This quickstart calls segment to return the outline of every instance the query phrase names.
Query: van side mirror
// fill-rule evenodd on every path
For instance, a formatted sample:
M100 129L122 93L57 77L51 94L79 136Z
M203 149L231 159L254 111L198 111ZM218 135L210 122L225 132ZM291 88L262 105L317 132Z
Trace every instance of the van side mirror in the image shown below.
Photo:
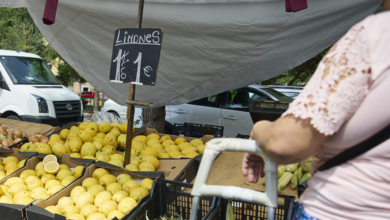
M0 79L0 89L2 89L10 91L10 90L7 84L4 79Z
M56 79L59 80L59 75L55 75Z

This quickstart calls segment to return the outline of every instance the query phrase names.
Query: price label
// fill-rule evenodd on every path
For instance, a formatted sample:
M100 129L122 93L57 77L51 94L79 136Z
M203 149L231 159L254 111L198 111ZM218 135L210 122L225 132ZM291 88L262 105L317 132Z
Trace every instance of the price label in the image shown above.
M155 86L159 61L163 34L163 29L145 28L120 28L115 31L115 35L113 47L113 52L111 61L110 76L110 81L118 83L128 83L140 85L148 85Z

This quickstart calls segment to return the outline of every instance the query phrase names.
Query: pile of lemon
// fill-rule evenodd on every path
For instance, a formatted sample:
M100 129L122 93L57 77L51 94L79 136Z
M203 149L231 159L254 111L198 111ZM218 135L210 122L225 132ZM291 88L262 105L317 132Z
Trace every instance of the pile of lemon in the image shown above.
M5 158L4 159L0 158L0 180L10 175L25 165L25 160L20 161L17 157L13 156L9 156Z
M19 177L11 177L0 187L0 203L17 204L26 205L39 198L46 199L54 194L69 184L79 176L80 176L84 167L80 166L75 167L72 173L67 165L56 163L57 159L54 155L49 155L36 165L35 170L27 169L22 172ZM2 163L6 162L7 157Z
M48 143L37 142L35 143L30 142L23 145L20 149L21 152L35 152L47 154L54 154L60 156L64 153L69 153L71 157L99 160L123 167L124 158L122 155L116 154L116 147L125 147L127 128L127 123L122 124L115 122L111 123L103 122L98 125L96 122L84 122L77 126L73 126L69 129L65 129L61 130L60 134L55 134L51 135ZM133 133L135 128L133 127Z
M167 135L161 137L157 134L153 133L146 136L142 135L139 135L133 138L131 149L131 155L130 164L126 165L126 169L133 171L154 171L159 167L159 163L157 158L182 158L180 157L192 158L200 154L203 154L205 146L201 139L194 139L189 142L183 137L179 137L174 140L169 136Z
M103 168L99 168L93 171L92 177L84 179L81 186L75 186L72 190L69 197L62 197L55 206L48 206L45 209L53 213L61 214L67 217L67 219L84 220L90 220L111 219L115 217L120 219L127 213L135 207L140 199L147 195L151 189L153 184L153 180L148 178L142 180L140 184L127 174L121 174L116 177Z

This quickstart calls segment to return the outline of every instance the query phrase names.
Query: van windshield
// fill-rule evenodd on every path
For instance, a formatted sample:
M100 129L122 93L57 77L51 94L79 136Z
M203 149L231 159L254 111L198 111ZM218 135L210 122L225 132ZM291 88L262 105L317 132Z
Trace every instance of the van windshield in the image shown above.
M18 57L8 56L1 56L0 59L1 64L2 64L10 77L14 84L53 84L57 85L60 84L58 80L42 60L37 58Z

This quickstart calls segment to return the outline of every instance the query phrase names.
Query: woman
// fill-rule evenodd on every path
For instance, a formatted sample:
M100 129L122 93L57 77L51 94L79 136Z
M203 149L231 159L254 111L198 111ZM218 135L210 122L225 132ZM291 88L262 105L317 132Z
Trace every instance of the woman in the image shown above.
M390 91L390 14L389 11L370 16L350 29L348 33L336 43L320 63L315 73L303 91L294 101L280 119L274 122L260 121L253 126L251 138L257 141L259 146L269 158L277 163L286 164L302 161L313 155L320 159L319 163L313 165L313 171L330 158L363 141L390 124L390 102L388 98ZM390 140L387 140L364 154L339 166L320 172L315 173L308 183L309 186L299 200L295 213L294 219L390 219ZM246 154L243 160L243 174L248 176L249 182L257 182L259 174L264 175L260 168L262 159L254 155ZM386 10L390 10L390 0L380 1Z

